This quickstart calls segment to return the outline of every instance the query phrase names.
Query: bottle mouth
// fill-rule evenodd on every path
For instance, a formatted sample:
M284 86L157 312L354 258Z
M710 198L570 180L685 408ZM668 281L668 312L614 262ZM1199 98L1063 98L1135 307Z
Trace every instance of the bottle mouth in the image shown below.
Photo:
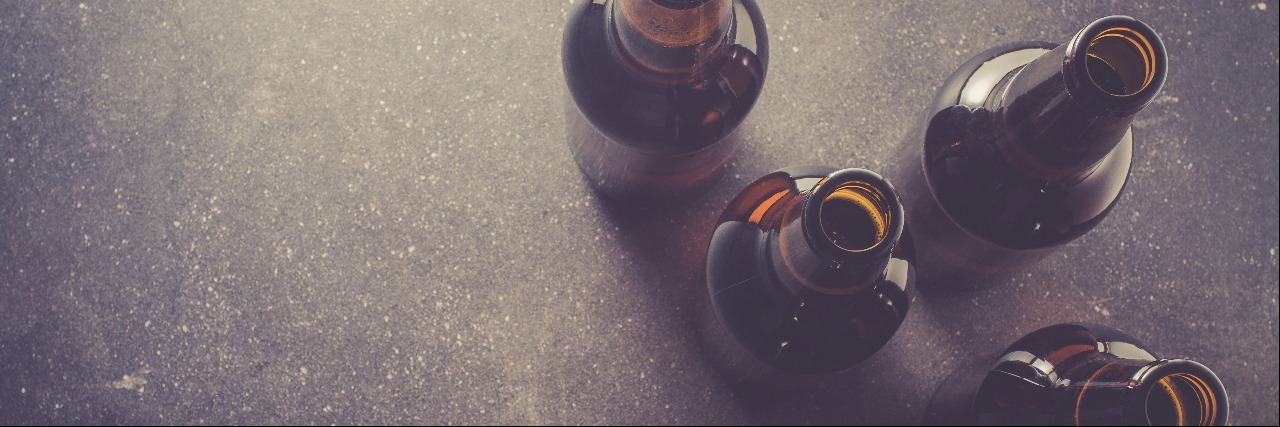
M1161 39L1149 26L1133 18L1125 16L1111 16L1094 21L1069 41L1064 64L1068 90L1077 101L1095 105L1102 110L1124 115L1135 113L1146 106L1159 92L1165 79L1167 68L1167 58Z
M844 250L856 252L866 251L881 243L887 234L888 224L892 219L884 194L880 191L864 182L849 182L838 187L823 199L820 208L820 225L825 236L836 246Z
M1134 29L1122 26L1118 26L1105 29L1091 39L1086 51L1086 69L1092 81L1100 89L1115 96L1129 96L1139 93L1149 87L1155 76L1156 60L1155 49L1150 40Z
M730 2L701 0L626 0L618 2L624 18L629 26L645 39L660 46L671 48L685 47L704 42L721 30L721 26L728 14L732 12Z
M1227 397L1223 386L1217 376L1206 367L1196 362L1182 359L1156 361L1137 373L1134 378L1140 385L1136 403L1143 409L1134 414L1150 425L1206 426L1226 424L1228 413Z
M663 7L680 10L694 8L708 2L708 0L650 0L651 2Z
M811 232L805 233L811 243L836 260L844 260L869 254L875 256L888 252L900 237L903 227L902 207L891 184L878 174L864 169L844 169L831 174L815 187L804 209L805 221L818 227L805 227Z

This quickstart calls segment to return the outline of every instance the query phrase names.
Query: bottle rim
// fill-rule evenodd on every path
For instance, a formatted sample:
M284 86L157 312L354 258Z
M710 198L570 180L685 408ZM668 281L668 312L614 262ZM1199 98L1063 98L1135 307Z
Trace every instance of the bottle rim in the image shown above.
M902 234L905 223L903 209L895 189L885 178L869 170L857 168L848 168L831 173L813 188L803 208L802 218L805 238L818 255L835 265L863 260L874 260L888 256ZM866 200L859 204L878 223L875 243L865 247L847 248L836 243L830 236L822 214L824 206L833 200L832 195L841 191L856 191Z
M1134 373L1130 380L1135 392L1126 411L1128 417L1132 423L1146 425L1164 424L1170 419L1176 419L1178 425L1227 425L1229 407L1227 394L1219 377L1203 364L1187 359L1159 359L1148 364ZM1171 406L1158 402L1174 402Z
M1167 55L1162 41L1156 32L1148 25L1131 17L1117 15L1099 19L1089 24L1070 40L1064 55L1064 75L1067 88L1073 99L1086 105L1106 112L1115 117L1121 117L1133 114L1145 107L1159 94L1167 74ZM1118 77L1129 83L1124 90L1118 92L1105 88L1097 82L1091 73L1089 65L1090 61L1101 61L1114 68L1113 64L1128 63L1122 70L1116 70Z

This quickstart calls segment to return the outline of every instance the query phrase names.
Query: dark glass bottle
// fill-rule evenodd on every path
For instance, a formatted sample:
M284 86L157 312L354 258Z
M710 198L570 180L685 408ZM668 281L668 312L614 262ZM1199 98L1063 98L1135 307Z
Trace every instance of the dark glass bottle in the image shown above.
M894 179L898 184L920 256L920 284L927 287L970 288L997 281L1012 271L1038 261L1055 247L1077 238L1097 225L1116 204L1127 180L1134 146L1130 125L1136 114L1156 97L1165 79L1166 59L1162 43L1152 28L1130 17L1113 16L1094 21L1062 45L1035 42L1011 44L985 52L966 63L944 83L930 109L926 125L906 142Z
M599 0L583 2L571 13L563 43L563 67L571 97L566 106L568 143L581 170L593 185L604 194L618 199L669 200L696 193L722 170L738 144L733 133L754 105L764 83L767 64L767 37L760 13L753 0Z
M1228 418L1228 402L1225 390L1219 378L1204 365L1191 360L1156 358L1142 343L1123 333L1105 326L1082 324L1059 324L1035 331L1014 343L990 365L958 370L946 378L938 389L926 413L926 424L1069 425L1225 425Z
M830 373L849 368L881 348L897 330L909 308L913 256L904 227L903 211L892 186L880 176L867 170L805 167L776 171L747 186L726 208L710 240L707 262L707 278L711 307L718 321L703 326L704 343L710 343L713 362L752 382L804 374Z

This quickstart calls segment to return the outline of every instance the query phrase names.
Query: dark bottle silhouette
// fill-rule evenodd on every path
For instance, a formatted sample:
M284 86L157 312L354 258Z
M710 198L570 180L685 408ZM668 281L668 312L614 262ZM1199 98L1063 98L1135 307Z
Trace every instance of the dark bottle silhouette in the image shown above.
M893 179L898 183L918 251L922 287L971 288L994 282L1050 253L1053 248L1077 238L1097 225L1115 205L1127 181L1134 146L1130 125L1136 114L1156 97L1165 79L1166 59L1162 43L1153 29L1131 17L1113 16L1094 21L1062 45L1033 42L1011 44L984 52L966 63L944 83L930 109L926 125L906 141Z
M906 316L913 277L911 250L900 203L892 186L880 176L867 170L801 166L772 173L747 186L726 208L711 238L707 258L707 279L711 310L704 310L702 332L712 362L738 380L788 386L788 379L843 370L869 357L889 340Z
M612 198L631 200L673 200L696 193L721 171L738 144L734 131L753 107L761 90L767 67L767 37L763 21L754 0L599 0L582 2L571 14L563 41L563 65L570 96L566 109L568 142L578 165L594 187Z
M1136 339L1109 327L1085 324L1059 324L1038 330L1017 341L991 363L953 372L939 386L926 412L925 424L969 425L1225 425L1228 418L1228 398L1219 377L1203 365L1192 360L1158 358Z

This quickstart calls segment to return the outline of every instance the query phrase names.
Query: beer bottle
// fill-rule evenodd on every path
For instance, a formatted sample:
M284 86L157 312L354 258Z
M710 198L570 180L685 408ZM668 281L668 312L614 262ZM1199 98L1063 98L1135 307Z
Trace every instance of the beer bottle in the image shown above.
M707 282L715 323L703 328L717 365L750 382L773 382L779 378L836 372L850 367L878 351L893 335L907 314L913 277L910 241L905 230L903 212L893 187L879 175L863 169L837 169L826 167L799 167L773 172L747 186L727 207L713 233L707 256Z
M1094 21L1061 45L1036 42L1015 43L989 50L968 61L944 83L929 109L926 124L907 140L894 179L899 188L918 251L922 287L971 288L998 281L1007 274L1040 259L1056 247L1081 236L1099 223L1114 207L1128 179L1134 143L1131 124L1135 116L1155 98L1164 82L1167 65L1162 41L1150 27L1130 17L1114 16Z
M566 106L568 142L577 164L590 183L608 197L630 200L671 200L694 194L720 173L737 146L734 131L754 106L766 76L768 40L760 13L753 0L584 0L572 13L565 31L562 55L564 71L570 96Z
M1205 366L1192 360L1158 358L1136 339L1109 327L1085 324L1058 324L1035 331L1014 343L991 363L970 369L959 369L944 379L926 411L925 424L971 425L1225 425L1228 419L1228 402L1225 390L1219 378Z

